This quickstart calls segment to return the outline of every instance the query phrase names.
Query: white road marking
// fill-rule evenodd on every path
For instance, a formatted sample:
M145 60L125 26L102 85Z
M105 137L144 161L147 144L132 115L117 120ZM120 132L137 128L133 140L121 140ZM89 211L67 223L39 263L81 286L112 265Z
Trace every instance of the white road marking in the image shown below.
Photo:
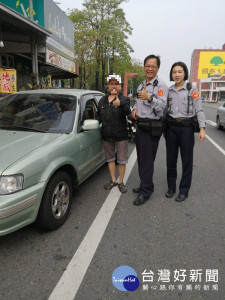
M206 138L220 151L223 155L225 155L225 151L213 140L207 135L206 134ZM210 124L210 125L214 126L218 125L216 123L210 120L206 120L206 123Z
M118 188L113 188L110 192L108 196L80 245L67 267L52 293L49 298L49 300L72 300L74 299L94 255L101 240L121 195ZM126 183L136 161L136 149L135 147L129 159L129 163L127 165L126 171L124 179L124 183ZM206 138L225 156L225 151L215 142L206 134Z
M212 125L212 126L216 126L217 125L216 122L214 122L210 120L206 120L206 123Z
M112 215L121 195L119 189L115 186L110 192L107 198L101 208L92 224L80 245L67 267L52 293L49 298L49 300L70 300L74 299L76 294L85 275L91 261L95 253L110 220ZM124 183L126 183L136 161L136 148L134 148L127 165L124 179Z
M206 134L206 138L220 151L223 155L225 155L225 151L214 141L207 135Z

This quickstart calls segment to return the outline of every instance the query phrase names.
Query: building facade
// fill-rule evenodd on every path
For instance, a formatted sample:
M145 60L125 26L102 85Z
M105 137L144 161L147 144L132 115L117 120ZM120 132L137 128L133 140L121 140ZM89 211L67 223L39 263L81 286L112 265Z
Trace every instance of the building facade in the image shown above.
M18 90L33 88L43 88L53 80L77 78L79 71L74 59L74 25L66 15L52 0L0 0L0 94L14 92ZM16 81L16 85L11 84L13 80Z
M198 88L202 98L209 101L216 101L225 100L225 43L221 49L195 49L192 54L191 64L190 81Z

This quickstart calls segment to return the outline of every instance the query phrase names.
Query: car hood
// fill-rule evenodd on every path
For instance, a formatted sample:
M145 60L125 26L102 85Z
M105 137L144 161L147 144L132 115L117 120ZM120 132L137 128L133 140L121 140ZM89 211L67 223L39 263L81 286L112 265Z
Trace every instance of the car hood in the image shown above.
M29 153L49 142L53 140L62 135L62 134L45 133L14 131L0 130L0 175L8 167L21 158L26 156Z

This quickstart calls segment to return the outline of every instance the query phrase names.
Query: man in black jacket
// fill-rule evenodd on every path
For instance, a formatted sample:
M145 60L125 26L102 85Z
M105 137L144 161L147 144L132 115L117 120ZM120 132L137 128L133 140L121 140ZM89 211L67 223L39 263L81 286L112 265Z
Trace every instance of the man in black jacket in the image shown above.
M108 190L118 185L120 191L123 193L128 192L123 182L126 166L127 161L128 163L128 142L127 121L126 116L131 114L130 107L130 102L128 98L118 94L121 90L121 77L118 75L109 75L107 78L107 86L109 94L101 98L99 102L98 108L98 112L100 120L102 124L101 131L103 141L103 145L108 166L111 178L110 182L103 187ZM116 168L115 164L116 158L117 153L117 160L119 167L119 181L117 184L116 177Z

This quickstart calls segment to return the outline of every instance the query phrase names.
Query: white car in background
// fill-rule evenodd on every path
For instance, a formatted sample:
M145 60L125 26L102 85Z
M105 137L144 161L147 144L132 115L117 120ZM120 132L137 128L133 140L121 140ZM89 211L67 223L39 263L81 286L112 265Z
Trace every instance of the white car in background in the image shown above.
M224 104L220 106L217 110L216 122L217 124L217 129L220 129L218 130L225 128L225 102Z

